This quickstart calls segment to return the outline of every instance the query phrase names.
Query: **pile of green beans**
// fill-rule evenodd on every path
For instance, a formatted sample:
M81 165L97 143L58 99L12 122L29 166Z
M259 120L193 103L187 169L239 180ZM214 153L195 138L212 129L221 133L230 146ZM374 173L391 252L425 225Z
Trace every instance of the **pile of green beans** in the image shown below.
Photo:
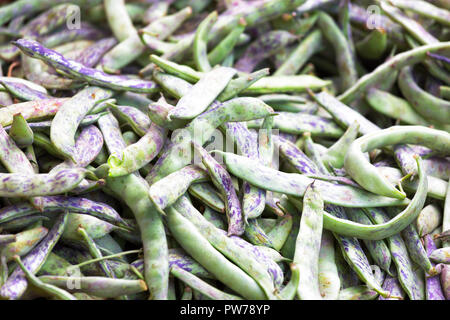
M50 299L55 300L450 300L450 6L447 1L403 0L172 0L168 1L82 0L20 0L0 5L0 300Z

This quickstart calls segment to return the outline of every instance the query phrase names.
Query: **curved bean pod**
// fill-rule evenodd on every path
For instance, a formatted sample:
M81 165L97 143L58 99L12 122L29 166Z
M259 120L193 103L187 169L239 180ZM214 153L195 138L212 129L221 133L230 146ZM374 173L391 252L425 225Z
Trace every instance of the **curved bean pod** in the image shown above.
M77 128L82 120L98 101L106 99L112 96L112 91L94 87L88 87L77 94L61 106L52 121L50 132L50 137L53 144L60 153L69 158L76 163L77 160L75 154L75 135Z
M164 144L167 131L166 129L154 124L151 124L150 128L144 136L137 142L129 146L128 146L119 153L112 153L107 160L110 167L109 172L109 177L119 177L133 172L143 167L156 157L161 150Z
M195 33L192 50L193 52L193 58L196 66L199 71L206 72L211 70L211 66L208 60L207 51L208 38L208 34L211 28L217 20L218 15L217 11L213 11L200 23Z
M426 146L432 149L440 150L444 153L450 153L450 134L444 131L417 126L393 126L393 127L369 134L355 140L350 147L345 157L344 166L349 175L364 188L377 194L402 199L406 197L405 193L398 190L385 178L379 174L376 168L367 161L363 154L374 149L394 144L405 143L418 144Z
M297 197L302 197L308 185L314 180L303 175L292 173L285 173L261 165L256 161L240 156L229 153L219 151L215 151L223 156L228 170L234 175L249 182L254 185L267 190L283 193ZM320 192L325 202L348 207L367 207L389 206L406 204L409 201L403 201L396 199L378 196L350 186L337 185L323 181L315 180L315 186Z
M398 83L401 91L405 97L416 111L418 113L425 118L439 123L448 124L450 123L450 102L444 100L434 96L419 87L413 78L412 67L405 67L400 72L398 78Z

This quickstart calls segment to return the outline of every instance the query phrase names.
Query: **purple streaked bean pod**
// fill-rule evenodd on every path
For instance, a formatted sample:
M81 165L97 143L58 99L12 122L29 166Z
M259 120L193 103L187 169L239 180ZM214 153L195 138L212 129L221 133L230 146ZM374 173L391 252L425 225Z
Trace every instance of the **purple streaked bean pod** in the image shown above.
M251 159L258 159L258 151L257 147L256 134L252 134L246 127L246 126L238 122L229 122L224 124L227 135L231 137L236 143L239 152ZM242 207L244 218L255 218L260 216L265 206L265 191L251 185L245 180L242 184L243 193L242 202Z
M398 298L392 298L395 297L401 297L403 300L405 297L405 293L396 277L392 277L389 275L387 275L383 283L382 289L390 293L390 297L386 298L382 296L378 296L378 300L398 300Z
M413 156L415 153L412 148L408 145L395 145L394 148L394 156L397 163L404 174L413 174L417 173L417 165L415 159L414 160Z
M58 170L62 168L68 168L76 166L79 167L86 167L96 158L103 146L103 137L101 131L94 125L90 125L84 128L83 128L80 134L76 140L74 148L74 155L76 162L74 162L70 159L66 159L63 163L54 167L51 171Z
M59 109L61 105L65 102L69 100L69 98L56 98L52 99L41 100L25 102L11 105L0 109L0 123L3 127L11 124L13 120L13 116L18 113L22 114L23 117L27 120L36 120L48 117L54 116Z
M80 168L72 168L70 169L63 169L51 174L36 174L22 173L7 173L0 174L0 196L5 197L32 197L50 195L55 195L67 192L73 189L83 180L87 170Z
M122 91L123 90L134 92L151 93L158 89L155 83L151 81L137 79L125 76L121 76L109 75L101 71L92 68L86 67L79 63L72 60L69 60L57 52L50 49L46 48L36 41L24 39L20 39L12 43L20 48L23 52L31 57L40 59L47 63L54 68L62 70L76 79L82 80L92 84L102 86L116 90Z
M417 276L413 269L413 263L408 253L407 248L400 234L396 234L387 238L387 242L394 262L396 267L399 281L408 296L412 300L424 300L425 296L425 291L417 277ZM389 217L383 210L376 208L371 208L368 212L368 216L374 223L379 224L389 221Z
M272 278L276 288L280 288L284 280L284 276L283 272L277 263L263 250L268 247L261 248L261 247L253 245L241 238L236 236L229 237L239 246L244 249L250 254L265 267ZM225 231L221 231L224 233L225 235Z
M55 245L57 243L63 232L69 215L68 213L64 213L57 218L52 228L44 239L23 259L23 263L31 273L37 273L43 264ZM17 267L16 268L9 277L6 282L0 289L0 296L12 300L19 299L27 289L28 283L25 275L21 268Z
M441 284L439 275L435 275L430 277L426 277L425 284L425 300L446 300L442 290ZM432 252L437 249L434 241L431 235L427 234L424 238L424 245L426 249L427 254L430 256Z
M450 162L448 158L436 156L433 156L423 160L424 168L428 175L433 176L440 179L447 180L450 178Z
M394 155L397 162L400 168L405 175L409 173L413 173L417 172L417 166L413 157L419 150L414 149L409 145L395 145L394 148ZM441 179L447 180L450 175L450 161L443 157L433 156L423 160L424 168L427 174Z
M429 255L431 260L437 263L441 263L450 264L450 247L444 247L439 249L435 248Z
M160 180L150 186L149 193L150 198L158 209L162 210L171 205L186 192L191 184L209 180L209 176L207 172L197 166L189 165L181 169L172 173Z
M228 235L242 235L245 229L244 224L245 223L241 208L240 202L232 183L231 177L227 171L204 149L199 145L197 143L193 142L194 149L199 153L202 159L202 163L206 166L211 177L213 183L221 192L225 205L225 210L228 220Z
M391 254L384 240L363 240L364 243L376 265L378 266L390 274L391 258ZM363 211L359 208L347 208L345 211L353 221L360 223L369 225L373 224Z
M82 21L79 28L71 29L67 28L63 28L60 30L44 37L41 37L40 40L43 46L50 48L63 44L79 40L97 40L101 39L105 36L105 32L97 28L86 22Z
M344 132L332 119L326 118L320 116L302 113L283 112L279 112L274 117L273 129L277 129L280 131L295 134L299 134L310 131L312 136L336 138L340 137ZM264 121L259 119L260 120L254 120L247 122L247 127L259 129Z
M293 143L285 139L280 136L274 136L274 142L275 146L279 151L282 156L300 173L307 174L317 174L319 170L314 162L310 159Z
M450 300L450 265L443 264L441 273L440 278L442 289L447 300Z
M0 124L0 160L5 167L9 172L13 172L34 174L34 171L30 162L23 151L19 149L13 139L9 136L4 128Z
M408 250L409 255L412 260L421 267L426 272L429 274L433 273L433 267L430 261L423 245L418 234L414 224L411 224L401 231L401 235L403 239ZM389 207L386 212L392 212ZM395 212L397 213L400 211L398 210Z
M271 31L262 35L256 40L251 44L248 47L240 59L235 63L235 68L243 72L252 72L259 62L281 50L288 45L295 41L297 37L289 32L282 30L278 30L274 31Z
M90 200L86 198L77 197L55 196L40 197L42 198L42 213L54 213L59 214L65 210L68 210L74 213L87 214L105 221L117 226L128 226L126 222L122 219L117 211L107 204ZM41 212L26 202L22 202L9 206L4 207L0 209L0 224L1 224L23 217L27 217Z
M117 42L116 38L111 37L109 38L105 38L98 41L94 44L83 50L74 60L75 61L87 67L92 67L96 66L105 53L109 51Z
M50 132L50 137L53 144L58 151L66 157L77 163L75 144L75 133L80 123L87 114L94 106L99 101L110 98L113 94L111 91L96 87L88 87L78 93L60 107L52 121Z
M342 256L351 268L365 284L372 288L381 295L387 297L389 292L384 291L374 276L368 260L358 240L353 237L344 236L334 233L335 238L341 250ZM325 205L325 210L338 218L347 219L347 215L343 208L332 205Z

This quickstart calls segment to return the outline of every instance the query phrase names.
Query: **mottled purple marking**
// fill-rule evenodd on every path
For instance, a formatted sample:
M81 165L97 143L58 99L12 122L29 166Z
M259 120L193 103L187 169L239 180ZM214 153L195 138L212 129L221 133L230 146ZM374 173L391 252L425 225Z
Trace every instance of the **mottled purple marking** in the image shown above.
M427 277L425 282L426 286L426 300L446 300L441 286L439 274L431 277ZM424 238L424 244L429 257L433 251L437 249L436 245L431 235L427 234ZM434 263L431 264L434 266Z
M46 48L36 41L27 39L20 39L12 43L20 48L23 52L31 57L40 59L55 68L66 72L77 78L99 86L103 86L117 90L125 90L133 92L151 93L157 90L157 86L154 82L145 80L137 79L125 76L109 75L99 70L83 66L83 65L72 60L67 59L62 55L57 52L50 49Z

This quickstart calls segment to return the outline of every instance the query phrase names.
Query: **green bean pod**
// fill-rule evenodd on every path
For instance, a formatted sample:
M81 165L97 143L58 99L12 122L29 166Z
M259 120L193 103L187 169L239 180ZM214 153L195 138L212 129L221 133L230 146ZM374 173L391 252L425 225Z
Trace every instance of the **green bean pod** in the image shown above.
M68 101L62 105L56 114L52 122L50 133L51 140L55 147L60 153L69 158L76 163L75 150L74 152L75 142L75 133L81 121L99 100L107 99L113 95L111 91L95 87L89 87L86 89L81 91Z
M434 96L420 88L414 80L411 67L406 67L401 70L398 79L398 83L401 91L405 97L410 103L417 113L421 115L425 118L439 123L448 124L450 123L450 102L441 99Z
M214 210L221 213L225 213L225 204L220 195L218 191L209 183L196 183L191 185L188 190L189 194L201 201L205 205Z
M283 193L297 197L303 197L305 191L308 185L312 183L314 179L295 173L285 173L261 165L256 161L241 156L219 151L214 151L224 156L225 165L230 172L237 177L250 182L251 184L267 190ZM325 202L348 207L363 207L367 206L371 207L388 206L405 204L409 201L402 201L398 199L383 197L369 193L357 188L348 186L334 184L323 181L315 180L315 186L320 192ZM324 220L328 219L326 212ZM328 226L333 228L333 222ZM426 190L421 192L426 194Z
M176 277L191 287L192 289L197 290L208 297L215 300L242 300L242 298L235 295L229 294L219 290L192 274L175 265L171 266L171 273Z
M407 248L400 234L395 234L387 238L388 245L392 255L392 259L396 265L399 281L407 294L411 300L424 300L425 291L420 287L413 270L412 262L408 254ZM388 215L381 210L369 210L369 218L375 223L386 223L389 219Z
M194 224L178 212L171 206L166 209L167 217L167 222L171 233L184 249L188 253L206 269L218 279L239 294L248 299L258 299L256 300L266 299L266 295L256 281L248 275L241 269L232 263L227 259L208 242L200 233L196 228Z
M379 174L375 167L368 162L363 153L374 149L396 144L405 143L418 144L426 146L432 149L441 150L445 153L450 153L450 134L444 131L418 126L392 126L390 128L368 134L354 141L347 152L344 163L345 170L350 176L364 188L377 194L402 199L406 197L405 193L398 190L385 178Z
M161 127L152 123L149 129L144 136L135 143L122 150L120 154L112 153L107 160L110 167L109 172L109 177L117 177L132 173L140 169L146 165L158 155L164 145L167 129Z
M333 236L329 231L324 230L322 234L319 256L319 287L321 295L324 300L335 300L338 298L341 285L335 260L335 250Z
M376 69L360 78L357 82L338 97L339 100L344 103L349 103L353 101L364 94L368 88L378 84L385 80L390 75L393 70L400 70L406 66L415 64L415 63L423 61L427 56L427 52L438 52L444 50L448 50L450 47L450 42L441 42L422 46L398 54L377 67Z
M204 72L211 70L211 66L209 62L207 53L208 35L213 25L217 20L218 15L217 11L213 11L201 22L196 31L193 43L193 55L194 61L198 70Z
M15 142L19 148L23 148L29 146L33 143L34 137L32 130L26 121L20 113L13 116L13 121L9 133L10 136Z
M355 63L348 41L331 16L324 12L320 12L319 15L318 23L325 38L330 42L331 42L335 50L336 62L339 69L343 89L346 90L354 85L358 79L356 69Z
M299 269L300 277L297 292L299 299L304 300L318 300L322 299L319 286L319 255L323 221L323 211L324 203L319 190L316 189L314 183L306 189L303 201L303 208L300 223L300 227L296 242L295 254L292 262L297 265Z

